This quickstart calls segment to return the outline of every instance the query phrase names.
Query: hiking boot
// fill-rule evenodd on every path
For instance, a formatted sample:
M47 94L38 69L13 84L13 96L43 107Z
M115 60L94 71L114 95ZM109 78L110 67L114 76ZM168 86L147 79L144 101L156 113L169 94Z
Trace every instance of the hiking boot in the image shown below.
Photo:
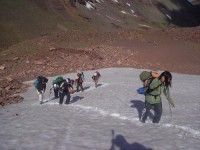
M145 123L145 120L141 119L140 120L141 123Z

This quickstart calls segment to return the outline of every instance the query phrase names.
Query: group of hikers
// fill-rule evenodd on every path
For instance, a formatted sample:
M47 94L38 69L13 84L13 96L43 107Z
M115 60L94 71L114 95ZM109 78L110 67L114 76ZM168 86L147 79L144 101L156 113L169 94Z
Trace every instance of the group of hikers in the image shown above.
M51 93L52 88L54 92L54 99L59 98L59 104L63 104L64 97L66 96L66 99L65 104L69 104L70 102L71 95L74 93L74 85L76 88L76 92L84 91L83 84L85 78L84 77L84 73L82 72L78 72L75 80L69 78L65 79L61 76L59 76L52 82L52 86L50 89L50 95ZM46 77L42 76L38 76L36 80L34 81L34 85L36 89L39 96L39 103L42 104L43 104L43 99L46 88L46 83L47 85L48 80ZM99 86L98 85L99 77L100 79L101 75L98 71L95 71L92 77L93 82L94 80L95 87Z
M144 94L145 96L145 111L143 115L141 116L140 121L144 124L147 119L147 117L151 114L150 110L153 109L154 111L154 116L152 120L153 123L159 123L160 120L163 112L162 105L161 94L163 93L168 101L169 103L170 109L171 111L171 106L175 108L175 105L173 101L170 93L170 89L172 82L172 75L169 71L165 71L163 72L159 75L158 73L151 71L142 71L139 76L143 84L143 86L136 91L140 94ZM65 79L61 76L58 77L53 81L51 90L52 89L54 90L54 94L55 98L59 98L59 104L62 104L65 96L67 97L65 104L69 104L70 103L71 93L72 95L74 91L73 88L75 83L76 88L76 92L82 91L83 92L84 91L83 84L84 80L84 76L83 72L79 72L78 74L77 72L77 79L73 80L69 78ZM39 101L41 105L43 102L43 95L45 91L48 80L46 77L39 76L35 81L35 86L37 90L39 97ZM94 80L95 87L98 87L98 81L101 76L99 72L95 71L92 77L93 82Z

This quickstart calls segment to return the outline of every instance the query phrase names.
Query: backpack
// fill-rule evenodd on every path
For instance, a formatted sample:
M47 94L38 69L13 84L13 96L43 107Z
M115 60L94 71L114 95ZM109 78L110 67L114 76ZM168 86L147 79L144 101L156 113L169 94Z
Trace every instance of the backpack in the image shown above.
M69 86L68 90L69 90L70 95L72 95L74 92L73 87Z
M34 82L34 86L37 90L39 86L39 82L37 78Z
M81 73L77 73L77 78L75 80L76 84L80 84L81 83L82 84L84 80L84 73L82 71Z
M160 76L157 72L153 71L144 71L140 73L140 79L143 83L143 87L139 87L141 88L137 89L137 92L138 94L142 94L146 95L144 94L149 93L152 91L156 89L153 89L153 90L149 88L149 87L151 83L154 79L159 77Z
M75 81L69 78L67 78L67 80L68 84L72 86L73 87Z
M84 73L82 71L80 74L79 72L77 76L81 78L83 81L84 79Z
M64 80L62 76L58 76L53 82L52 84L61 85L61 84L63 81Z
M101 76L99 72L97 70L96 72L98 77L100 77Z
M41 89L46 87L46 82L47 84L48 80L47 78L42 76L38 76L36 80L34 81L34 85L36 89L41 90Z
M36 80L34 81L34 85L37 90L40 86L41 86L43 81L43 77L42 76L38 76Z
M63 81L60 86L60 91L61 93L68 90L69 85L68 84L66 80L63 80Z

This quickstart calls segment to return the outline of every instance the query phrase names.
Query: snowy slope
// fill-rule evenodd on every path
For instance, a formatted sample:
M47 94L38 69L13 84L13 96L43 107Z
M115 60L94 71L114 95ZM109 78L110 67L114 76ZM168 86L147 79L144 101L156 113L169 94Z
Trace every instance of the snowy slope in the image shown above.
M21 95L26 99L21 103L7 106L0 109L0 149L3 150L13 149L18 150L90 150L145 150L149 149L160 150L167 150L171 149L176 150L200 150L200 104L199 100L200 96L200 76L179 74L173 73L173 82L171 92L177 108L172 109L172 117L170 112L169 105L163 96L163 115L160 124L154 124L149 121L145 124L139 123L138 117L142 112L143 108L144 96L136 94L136 89L141 86L141 82L139 78L140 69L124 68L111 68L100 70L102 77L97 88L95 88L91 78L93 71L86 71L85 74L84 92L75 93L72 97L70 105L58 105L58 99L54 100L49 100L49 89L52 81L56 77L49 77L45 98L47 101L44 105L39 105L38 98L33 86L26 92ZM64 75L66 77L75 78L76 73Z

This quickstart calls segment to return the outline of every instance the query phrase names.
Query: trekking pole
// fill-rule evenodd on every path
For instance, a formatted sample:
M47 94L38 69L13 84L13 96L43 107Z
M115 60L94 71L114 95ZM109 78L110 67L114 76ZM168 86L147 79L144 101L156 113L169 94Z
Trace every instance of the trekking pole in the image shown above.
M111 130L112 138L112 144L110 150L115 150L115 140L114 142L115 138L115 133L113 129Z
M169 102L168 101L169 106L171 119L171 123L173 124L173 121L172 110Z
M50 88L49 99L50 101L51 92L52 88Z

